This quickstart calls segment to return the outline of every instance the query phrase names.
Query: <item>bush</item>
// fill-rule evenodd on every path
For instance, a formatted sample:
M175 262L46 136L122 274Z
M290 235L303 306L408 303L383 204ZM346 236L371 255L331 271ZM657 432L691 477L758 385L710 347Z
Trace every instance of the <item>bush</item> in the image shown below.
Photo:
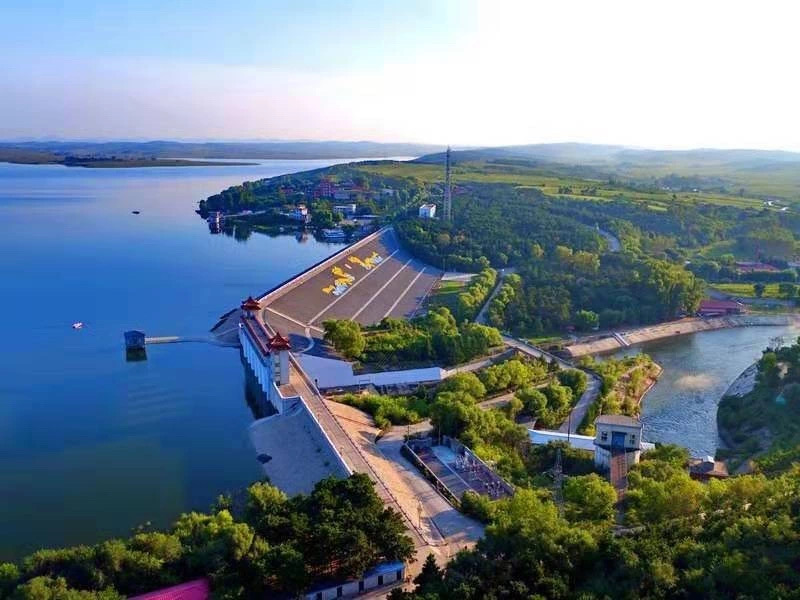
M463 495L461 501L461 509L463 513L474 518L483 523L489 523L492 518L494 510L494 505L492 500L471 490L467 490Z

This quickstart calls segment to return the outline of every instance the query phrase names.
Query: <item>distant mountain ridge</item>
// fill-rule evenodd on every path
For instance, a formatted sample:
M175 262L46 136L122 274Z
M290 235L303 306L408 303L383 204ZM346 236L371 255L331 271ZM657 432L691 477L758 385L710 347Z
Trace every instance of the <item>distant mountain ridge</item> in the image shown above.
M528 160L548 163L575 164L614 167L632 163L644 165L718 165L735 166L741 168L756 168L777 163L800 163L800 153L776 150L724 149L660 150L632 148L624 146L575 143L552 143L482 148L458 151L453 151L451 156L454 161L499 160ZM416 162L429 163L439 163L444 161L444 152L421 156Z

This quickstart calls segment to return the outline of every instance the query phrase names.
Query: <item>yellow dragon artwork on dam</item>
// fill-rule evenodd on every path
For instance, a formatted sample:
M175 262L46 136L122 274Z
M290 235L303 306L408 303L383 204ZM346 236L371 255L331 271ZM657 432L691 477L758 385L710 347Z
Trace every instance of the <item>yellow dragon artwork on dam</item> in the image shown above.
M370 270L381 263L383 259L378 253L374 251L371 255L363 259L359 258L355 256L350 256L348 259L349 262L360 265L366 270Z
M355 281L355 277L351 274L345 271L340 266L334 266L331 271L334 277L334 283L321 289L325 294L331 294L338 296L345 292L348 287Z
M335 296L339 296L345 292L348 288L355 281L355 277L338 266L334 266L331 270L334 280L333 284L323 287L322 290L325 294L332 294ZM373 252L372 254L363 259L355 256L350 256L347 260L351 263L358 265L369 271L381 263L384 259L377 252ZM344 264L350 270L350 265Z

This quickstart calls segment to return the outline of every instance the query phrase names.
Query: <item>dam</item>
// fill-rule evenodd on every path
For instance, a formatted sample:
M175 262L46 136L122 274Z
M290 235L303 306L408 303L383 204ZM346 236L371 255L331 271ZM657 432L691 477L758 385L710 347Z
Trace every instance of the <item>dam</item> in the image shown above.
M436 544L442 538L434 532L421 533L418 521L395 496L329 407L314 381L303 368L297 356L317 349L322 340L321 323L328 318L349 318L364 324L375 323L386 317L411 317L419 311L426 296L441 276L441 271L416 261L401 248L391 228L384 228L347 247L257 298L249 297L238 308L224 315L212 330L221 341L232 342L234 334L241 348L242 359L263 395L268 414L250 424L249 435L264 473L272 483L288 494L308 493L319 479L329 476L345 477L353 473L366 473L376 485L376 491L383 501L403 515L416 546Z

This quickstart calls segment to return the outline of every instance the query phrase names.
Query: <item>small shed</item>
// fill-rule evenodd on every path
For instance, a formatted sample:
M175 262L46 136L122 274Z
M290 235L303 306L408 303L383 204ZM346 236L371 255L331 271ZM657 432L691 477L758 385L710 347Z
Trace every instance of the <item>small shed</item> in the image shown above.
M145 346L145 333L137 330L131 330L124 332L124 335L126 350L131 351L144 350Z
M622 415L600 415L595 421L595 465L601 468L610 468L613 455L620 454L625 455L627 464L638 463L642 448L642 436L643 426L638 419Z
M723 479L729 476L727 465L722 461L717 461L711 456L707 456L702 458L690 458L688 465L689 473L691 478L700 481L707 481L711 479Z

